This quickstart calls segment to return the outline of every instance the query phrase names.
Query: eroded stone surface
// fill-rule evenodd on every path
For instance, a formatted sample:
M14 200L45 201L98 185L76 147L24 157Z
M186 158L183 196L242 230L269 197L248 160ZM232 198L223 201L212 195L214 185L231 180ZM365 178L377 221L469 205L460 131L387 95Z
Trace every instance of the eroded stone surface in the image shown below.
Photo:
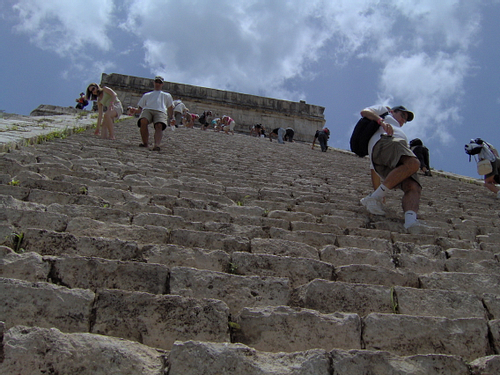
M55 328L51 329L21 326L16 326L5 332L3 345L4 353L4 360L0 362L0 374L86 374L91 375L127 374L164 375L166 353L161 352L153 348L133 342L110 337L85 333L78 333L66 334Z

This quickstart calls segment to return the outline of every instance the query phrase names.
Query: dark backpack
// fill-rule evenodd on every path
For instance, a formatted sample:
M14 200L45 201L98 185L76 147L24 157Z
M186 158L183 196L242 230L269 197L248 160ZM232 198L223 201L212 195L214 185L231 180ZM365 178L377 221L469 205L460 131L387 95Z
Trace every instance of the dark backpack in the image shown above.
M352 152L361 157L368 155L368 145L371 138L379 128L380 126L377 121L371 120L363 116L358 122L355 127L351 136L350 141L350 147ZM379 116L384 118L389 114L387 112Z
M200 121L198 122L204 125L208 124L207 123L206 118L206 112L205 112L199 117L198 121Z

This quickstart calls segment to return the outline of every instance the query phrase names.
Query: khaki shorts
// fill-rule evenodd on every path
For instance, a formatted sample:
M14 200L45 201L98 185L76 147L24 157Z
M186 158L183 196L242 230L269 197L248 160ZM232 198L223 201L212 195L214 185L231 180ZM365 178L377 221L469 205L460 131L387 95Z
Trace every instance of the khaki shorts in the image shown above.
M140 123L142 118L145 118L148 122L148 124L152 123L154 124L161 123L162 125L162 130L165 130L166 127L168 122L168 118L166 114L164 112L155 110L147 109L143 109L141 113L140 117L137 123L138 127L140 127Z
M382 135L379 141L374 146L372 152L372 163L378 175L385 179L390 172L400 165L400 160L402 156L416 157L409 147L404 139L391 137L393 136ZM420 185L421 185L417 174L417 172L410 177Z

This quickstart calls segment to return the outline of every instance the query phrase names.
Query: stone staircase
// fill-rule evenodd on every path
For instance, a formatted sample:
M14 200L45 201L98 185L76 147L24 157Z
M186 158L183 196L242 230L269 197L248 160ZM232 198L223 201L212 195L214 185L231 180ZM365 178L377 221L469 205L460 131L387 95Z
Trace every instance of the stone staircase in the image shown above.
M368 161L338 150L324 153L299 143L281 145L253 137L189 129L165 130L162 151L154 152L138 147L140 140L134 118L116 124L117 141L101 140L90 131L3 154L0 159L0 291L3 299L0 305L0 374L312 374L325 375L368 374L500 374L500 236L499 203L483 187L439 176L424 178L420 215L433 229L409 235L402 227L401 192L395 191L388 196L386 217L370 216L358 201L370 191Z

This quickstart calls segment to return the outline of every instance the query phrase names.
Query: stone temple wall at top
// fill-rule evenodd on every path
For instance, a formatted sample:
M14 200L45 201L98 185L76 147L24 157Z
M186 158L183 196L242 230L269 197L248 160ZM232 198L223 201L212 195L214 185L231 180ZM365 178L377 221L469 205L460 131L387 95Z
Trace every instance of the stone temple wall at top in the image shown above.
M323 128L325 124L324 107L308 104L302 101L295 102L209 88L164 81L163 90L170 93L174 99L181 99L192 113L200 114L204 111L211 110L218 117L225 115L232 117L236 123L236 131L243 132L249 132L250 127L255 124L260 123L264 125L267 132L278 127L292 127L295 131L295 139L301 141L311 141L316 130ZM113 73L109 74L103 73L101 79L101 85L110 87L117 93L125 109L129 106L136 107L139 100L143 94L153 89L153 79L130 76Z

